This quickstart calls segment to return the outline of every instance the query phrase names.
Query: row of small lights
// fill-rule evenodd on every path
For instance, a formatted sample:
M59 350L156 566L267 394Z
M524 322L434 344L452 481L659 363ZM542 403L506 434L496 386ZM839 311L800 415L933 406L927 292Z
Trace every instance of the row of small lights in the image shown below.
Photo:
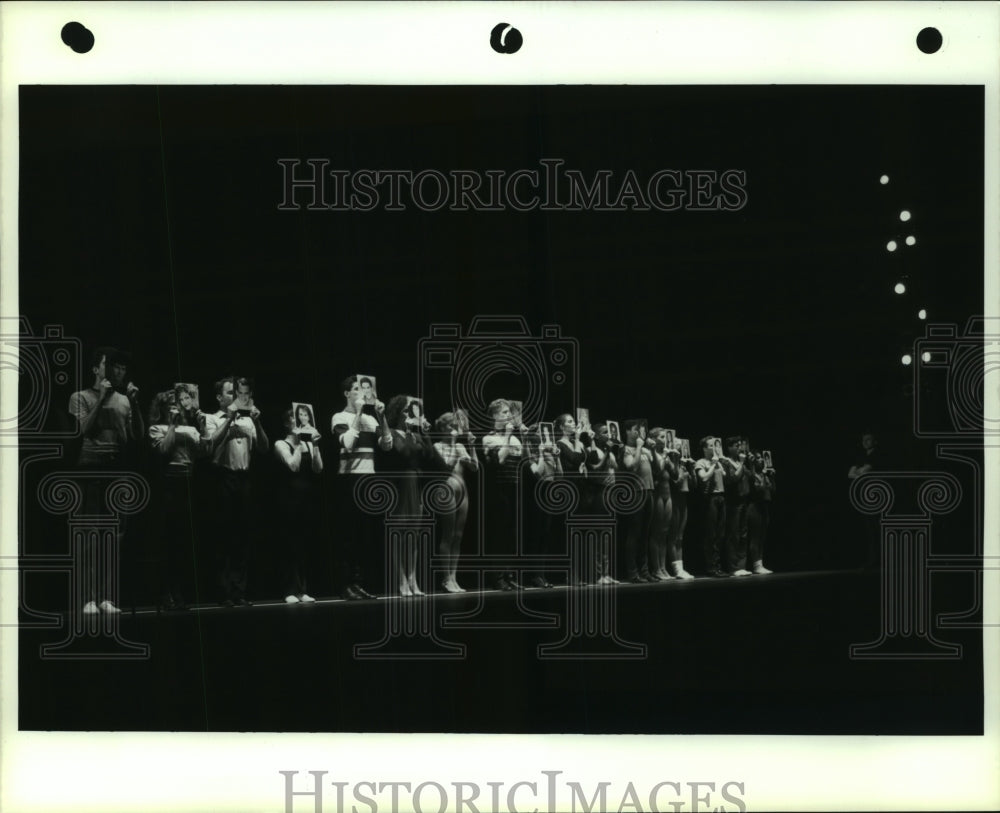
M906 294L905 274L904 278L895 284L893 290L898 295ZM911 211L904 210L899 213L899 220L906 223L912 219ZM896 240L890 240L886 245L887 252L893 253L900 247ZM912 364L913 359L911 354L906 353L901 357L901 361L904 366ZM905 237L905 245L913 247L916 243L916 238L912 234ZM917 318L922 321L927 319L927 309L921 308L917 313ZM923 362L928 363L931 359L931 353L925 351L921 357ZM890 179L888 175L881 175L880 184L884 186L888 184Z

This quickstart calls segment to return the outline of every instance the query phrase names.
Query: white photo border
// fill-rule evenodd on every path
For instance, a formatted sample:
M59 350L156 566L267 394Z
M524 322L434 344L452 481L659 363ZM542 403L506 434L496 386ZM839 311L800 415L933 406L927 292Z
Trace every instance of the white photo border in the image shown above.
M2 290L0 314L18 316L18 87L35 84L505 84L972 84L985 86L985 269L1000 269L998 190L1000 7L993 3L589 3L240 3L25 3L0 7L0 159ZM647 788L659 782L743 782L747 809L996 809L1000 804L997 691L1000 656L997 627L984 629L984 737L548 736L289 734L52 733L18 731L16 448L4 446L0 463L3 568L0 572L1 809L8 811L285 810L283 770L326 771L325 781L478 782L543 782L542 771L564 771L563 779L614 778L617 795L628 781ZM519 28L525 42L518 54L498 54L489 48L489 31L502 20ZM63 24L79 20L96 34L93 52L77 55L59 40ZM984 619L998 619L998 570L984 573ZM998 505L988 499L985 518L986 556L998 556ZM919 53L914 38L926 26L937 26L945 39L935 55ZM984 272L985 316L1000 316L996 277ZM997 449L985 449L986 494L996 494ZM4 377L2 401L16 403L16 378ZM986 392L986 420L998 417L998 393ZM610 752L630 773L608 777ZM296 810L312 809L310 798L296 799Z

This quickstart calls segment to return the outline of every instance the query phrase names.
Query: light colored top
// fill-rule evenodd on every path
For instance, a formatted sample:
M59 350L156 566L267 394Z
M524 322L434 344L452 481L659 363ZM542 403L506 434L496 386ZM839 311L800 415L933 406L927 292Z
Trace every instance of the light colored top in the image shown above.
M196 453L201 442L201 436L196 427L188 425L176 425L174 429L174 443L169 453L168 473L186 474L190 473ZM153 448L159 450L168 432L169 427L164 424L154 424L149 427L148 436Z
M75 416L81 424L94 409L100 410L89 433L83 438L78 464L91 465L112 462L120 456L129 438L131 422L131 405L127 397L117 392L112 392L101 404L100 393L92 388L71 394L69 402L69 413Z
M720 465L712 474L708 479L708 484L706 488L706 493L711 495L724 493L724 472ZM703 483L705 482L702 475L712 469L714 462L706 458L702 458L695 463L695 472L699 477L699 481Z
M375 444L385 452L393 448L392 434L382 435L380 421L370 414L361 413L358 428L354 428L358 413L345 410L333 415L331 419L331 430L337 439L340 453L339 473L373 473Z
M250 459L257 437L256 427L250 417L237 417L231 423L227 434L217 447L212 456L213 463L227 469L234 471L248 470L250 466ZM206 416L203 437L210 439L226 421L226 414L220 411Z

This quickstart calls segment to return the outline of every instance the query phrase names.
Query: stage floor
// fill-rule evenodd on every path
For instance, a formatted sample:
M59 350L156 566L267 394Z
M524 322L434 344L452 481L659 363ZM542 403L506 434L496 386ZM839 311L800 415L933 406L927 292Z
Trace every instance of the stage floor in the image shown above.
M880 639L880 573L856 571L822 571L607 587L567 587L348 602L338 599L291 606L277 600L239 609L206 604L186 612L125 611L116 622L120 640L149 646L145 656L131 657L127 647L108 636L78 638L65 650L41 656L41 648L67 638L66 627L22 627L19 638L19 727L23 730L239 731L725 734L982 734L983 698L981 630L972 627L934 630L937 639L961 646L961 655L931 659L861 659L850 657L850 646ZM973 588L958 577L936 586L934 611L961 611Z

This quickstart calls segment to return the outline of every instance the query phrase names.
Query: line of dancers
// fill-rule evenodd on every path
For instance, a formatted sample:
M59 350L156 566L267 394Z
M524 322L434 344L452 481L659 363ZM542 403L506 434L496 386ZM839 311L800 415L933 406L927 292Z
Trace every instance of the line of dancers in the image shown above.
M369 513L358 498L367 477L377 474L391 478L398 498L391 515L398 522L425 520L421 483L436 479L450 495L433 528L436 590L464 593L478 572L478 589L551 588L555 582L604 585L693 579L683 561L689 507L702 511L704 571L714 577L770 574L762 561L776 479L769 455L752 454L744 437L702 437L700 459L692 458L685 441L639 419L594 422L565 413L550 423L524 424L516 401L496 398L487 409L493 428L479 439L472 433L468 414L459 408L443 413L431 425L418 398L397 394L384 403L376 395L374 376L351 375L341 383L344 406L331 417L328 434L319 432L311 404L293 403L281 416L279 437L271 442L253 396L251 380L229 375L214 383L215 412L201 411L198 387L180 382L152 397L147 424L143 420L136 387L128 378L128 355L113 348L99 348L92 359L93 384L70 398L69 410L81 426L80 470L112 472L130 464L129 449L145 448L151 457L157 512L155 557L161 609L184 609L194 587L191 564L197 557L195 534L206 524L215 554L220 604L247 607L249 563L261 507L273 508L279 538L282 590L287 604L312 603L309 582L336 570L328 584L348 601L371 598L380 593L420 597L430 585L419 583L421 547L412 533L387 553L384 518ZM566 532L561 513L545 510L535 497L539 483L570 479L580 495L579 509L617 523L618 557L606 541L570 568L565 565ZM116 588L89 564L83 614L116 613ZM615 518L605 494L626 471L641 489L638 509ZM481 494L483 540L467 530L471 494ZM251 472L262 458L273 461L273 479L263 493ZM84 477L84 511L98 513L101 493ZM207 504L208 522L201 523L194 505Z

